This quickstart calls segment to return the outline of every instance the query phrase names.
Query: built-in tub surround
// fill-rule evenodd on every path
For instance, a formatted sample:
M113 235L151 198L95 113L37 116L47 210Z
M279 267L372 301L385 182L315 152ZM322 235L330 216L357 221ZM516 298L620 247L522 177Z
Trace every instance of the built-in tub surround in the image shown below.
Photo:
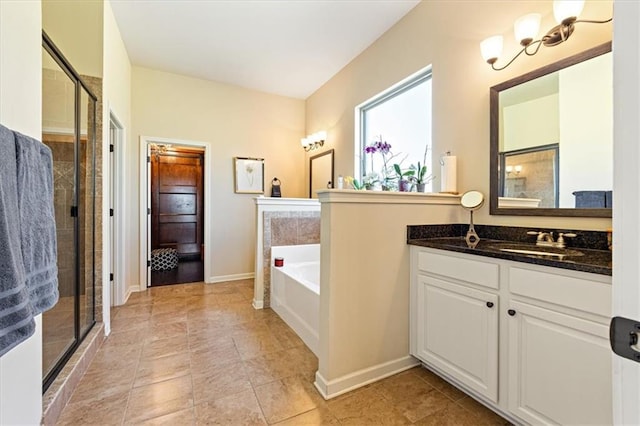
M315 385L325 398L331 398L416 365L416 359L409 355L409 247L406 243L406 226L412 224L425 223L459 223L466 213L460 206L460 197L455 195L341 190L318 191L321 206L320 319L318 354L319 364Z
M317 357L318 346L319 300L320 270L320 244L311 244L309 245L275 246L271 248L271 281L270 300L271 308L293 329ZM277 257L282 259L282 266L276 267L274 261Z
M312 244L320 244L320 204L318 200L306 199L259 197L255 199L256 205L256 244L255 267L254 294L253 306L257 309L270 306L269 302L270 294L270 270L271 248L273 246Z
M407 226L407 244L423 246L478 255L579 271L607 275L612 275L612 258L611 253L608 249L607 232L527 227L518 227L479 225L475 225L475 229L481 239L478 245L473 248L469 247L465 241L464 236L468 228L468 224L448 224L440 225ZM576 237L566 238L568 250L574 249L579 251L580 255L563 257L530 255L500 250L505 242L531 245L535 250L536 236L526 233L532 231L552 232L556 235L569 232L575 233Z

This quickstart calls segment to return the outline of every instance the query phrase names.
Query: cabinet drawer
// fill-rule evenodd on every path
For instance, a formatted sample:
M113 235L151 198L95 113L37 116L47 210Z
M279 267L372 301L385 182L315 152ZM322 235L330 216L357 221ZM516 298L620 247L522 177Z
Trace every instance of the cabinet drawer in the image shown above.
M487 260L479 261L458 257L450 254L444 255L422 251L418 253L418 270L439 275L495 289L499 289L499 265L487 262Z
M610 283L575 277L566 276L516 267L509 267L509 288L511 293L528 297L560 305L609 318L611 314L611 287Z

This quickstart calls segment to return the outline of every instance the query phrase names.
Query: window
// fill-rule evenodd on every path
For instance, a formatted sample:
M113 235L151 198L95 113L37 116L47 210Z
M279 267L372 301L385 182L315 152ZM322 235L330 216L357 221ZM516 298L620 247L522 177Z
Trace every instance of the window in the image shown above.
M426 177L433 172L431 143L432 125L432 89L431 68L428 67L364 103L355 110L359 120L359 142L356 148L356 169L365 183L371 180L371 172L377 173L377 180L383 182L385 177L394 178L393 164L399 164L403 171L409 170L412 165L415 169L418 163L427 166ZM391 145L390 152L386 156L386 170L381 153L365 153L365 148L380 140ZM391 187L397 187L397 179L389 179ZM430 179L425 191L431 192Z

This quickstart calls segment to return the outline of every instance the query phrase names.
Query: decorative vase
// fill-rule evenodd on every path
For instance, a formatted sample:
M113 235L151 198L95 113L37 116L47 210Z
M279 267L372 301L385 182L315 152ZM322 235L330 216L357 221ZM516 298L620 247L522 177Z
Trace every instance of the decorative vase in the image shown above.
M418 183L416 184L417 190L417 192L423 193L426 192L426 183Z

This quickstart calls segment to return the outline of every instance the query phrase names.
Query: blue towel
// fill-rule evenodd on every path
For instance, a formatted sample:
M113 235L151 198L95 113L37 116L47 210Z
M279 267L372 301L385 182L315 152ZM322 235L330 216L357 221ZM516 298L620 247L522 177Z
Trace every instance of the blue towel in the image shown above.
M35 329L34 317L56 305L58 298L57 257L57 245L53 198L53 167L51 149L35 139L10 130L0 125L0 357L33 334Z
M37 140L14 131L16 148L18 203L18 207L20 218L21 244L26 283L34 316L39 314L53 307L58 301L57 245L55 217L53 199L53 173L52 154L50 148Z
M20 220L18 206L16 153L14 133L0 125L0 356L7 352L34 333L35 327L27 286L20 240Z

